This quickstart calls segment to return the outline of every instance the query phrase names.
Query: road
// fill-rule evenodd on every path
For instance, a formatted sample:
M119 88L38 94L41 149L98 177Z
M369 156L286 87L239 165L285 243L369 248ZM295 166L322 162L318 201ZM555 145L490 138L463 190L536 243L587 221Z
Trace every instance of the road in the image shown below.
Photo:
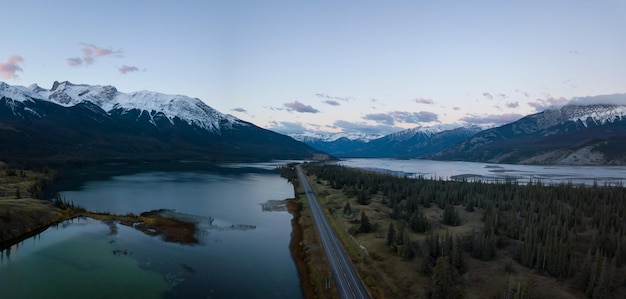
M319 236L326 255L329 262L334 281L339 294L340 298L344 299L351 298L370 298L364 286L354 268L344 249L329 223L321 207L309 185L307 180L299 164L296 167L301 182L304 188Z

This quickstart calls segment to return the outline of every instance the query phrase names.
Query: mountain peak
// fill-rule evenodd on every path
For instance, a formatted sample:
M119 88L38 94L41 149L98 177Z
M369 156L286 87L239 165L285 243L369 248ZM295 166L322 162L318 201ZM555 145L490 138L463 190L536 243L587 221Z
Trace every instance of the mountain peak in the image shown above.
M113 112L124 114L136 110L141 115L145 113L150 119L152 124L156 124L153 118L158 114L165 116L172 124L176 118L191 125L195 125L210 131L220 131L222 126L232 127L233 124L248 125L234 116L223 114L205 104L201 100L182 95L171 95L149 91L142 91L127 93L120 92L114 86L106 85L98 85L76 84L66 81L61 82L55 81L51 89L46 89L34 84L28 88L20 86L12 86L0 81L0 95L21 102L32 99L46 100L65 107L72 107L85 102L89 102L99 107L109 114Z

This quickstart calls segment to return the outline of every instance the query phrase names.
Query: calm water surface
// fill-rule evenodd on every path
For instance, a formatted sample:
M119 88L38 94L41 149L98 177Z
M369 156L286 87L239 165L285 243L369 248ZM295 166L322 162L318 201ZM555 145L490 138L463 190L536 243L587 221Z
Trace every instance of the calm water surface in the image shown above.
M406 160L390 159L346 159L337 163L347 166L395 173L412 177L422 177L430 179L442 179L446 180L455 179L478 180L491 182L508 180L520 183L526 183L530 181L555 184L564 183L591 185L595 183L602 185L607 184L611 185L624 184L626 180L626 166L568 166L558 165L554 166L538 165L517 165L451 161L440 161L413 159Z
M2 251L0 258L0 298L302 298L300 283L296 268L289 251L292 215L283 211L263 211L261 204L271 200L281 200L293 197L293 186L273 171L274 164L231 164L199 171L183 170L129 170L121 166L76 170L63 176L64 180L56 186L62 197L90 210L120 213L139 213L154 209L174 209L178 212L191 215L202 222L201 244L191 246L164 242L159 237L151 237L129 227L87 219L77 219L49 229L41 234Z

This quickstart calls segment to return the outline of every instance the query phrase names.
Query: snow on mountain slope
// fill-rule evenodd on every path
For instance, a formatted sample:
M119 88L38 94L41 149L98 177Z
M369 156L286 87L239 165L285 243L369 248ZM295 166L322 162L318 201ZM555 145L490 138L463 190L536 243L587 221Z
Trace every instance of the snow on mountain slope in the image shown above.
M286 134L296 140L303 142L310 142L314 141L331 142L336 141L343 138L354 141L359 141L368 142L372 140L380 138L384 136L383 134L375 134L364 132L350 132L332 133L324 132L326 133L318 132L305 132L301 133L296 133Z
M626 106L608 105L599 104L595 105L581 106L577 105L563 106L562 111L567 115L568 121L581 122L587 127L592 121L594 125L602 125L626 119Z
M28 88L17 86L11 86L0 82L0 94L18 101L28 100L32 98L50 101L65 107L71 107L84 102L90 102L98 106L108 113L122 109L124 114L136 109L142 113L147 112L151 119L157 114L161 113L172 122L176 117L191 125L195 125L210 131L219 131L222 126L232 127L233 124L248 125L234 116L223 114L210 107L200 100L181 95L170 95L148 91L141 91L129 93L120 92L113 86L74 84L67 82L55 82L50 91L33 84Z
M12 86L7 84L3 82L0 82L0 98L4 97L20 102L29 101L33 98L39 99L43 99L43 98L28 88L21 86Z

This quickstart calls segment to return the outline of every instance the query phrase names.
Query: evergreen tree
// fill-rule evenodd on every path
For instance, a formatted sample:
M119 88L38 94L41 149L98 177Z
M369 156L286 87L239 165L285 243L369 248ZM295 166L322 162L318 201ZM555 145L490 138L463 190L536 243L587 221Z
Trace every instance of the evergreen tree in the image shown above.
M388 229L386 241L387 246L391 246L394 244L395 244L396 233L393 223L394 222L390 222Z
M442 220L443 224L449 225L456 226L460 225L460 218L458 213L452 204L446 204L446 205L444 209L443 218Z
M343 211L343 215L347 217L351 217L353 216L353 212L350 205L349 201L346 201L346 205L344 207Z
M465 272L465 264L463 260L461 246L461 241L458 235L456 239L453 243L452 253L450 259L450 261L451 265L461 273Z
M369 219L365 213L364 209L361 213L361 218L360 223L359 232L364 233L369 233L372 229L371 223L370 223Z
M439 257L433 270L433 275L432 279L433 283L432 299L451 299L460 298L462 294L459 281L459 275L455 268L450 264L447 258L443 257Z
M598 286L599 280L602 270L603 258L601 255L599 250L596 250L596 254L595 254L592 268L590 274L588 285L585 293L588 297L592 297L594 293L595 288Z
M412 245L410 238L408 234L405 234L404 237L403 243L404 245L402 247L401 254L402 258L406 259L407 260L413 258L413 251L411 247L411 243Z

